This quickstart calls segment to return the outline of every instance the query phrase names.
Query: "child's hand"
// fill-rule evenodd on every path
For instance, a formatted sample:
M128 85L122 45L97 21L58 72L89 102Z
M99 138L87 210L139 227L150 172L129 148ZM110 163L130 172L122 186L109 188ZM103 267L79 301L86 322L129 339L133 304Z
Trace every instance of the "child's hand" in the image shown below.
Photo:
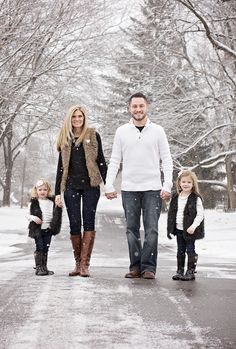
M57 206L62 208L63 207L61 197L61 195L56 195L55 200L56 207Z
M161 190L161 194L160 195L162 200L168 201L170 198L171 193L167 192L168 191Z
M194 233L195 229L193 226L190 226L187 230L188 233L192 235Z
M33 215L30 215L30 219L36 223L37 224L42 224L42 220L38 217Z

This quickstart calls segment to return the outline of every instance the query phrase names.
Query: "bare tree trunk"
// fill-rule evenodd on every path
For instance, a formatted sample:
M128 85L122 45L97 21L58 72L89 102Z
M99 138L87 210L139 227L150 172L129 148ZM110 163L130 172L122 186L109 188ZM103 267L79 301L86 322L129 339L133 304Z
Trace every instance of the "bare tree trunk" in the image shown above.
M1 205L6 206L10 206L10 201L11 185L11 177L12 169L7 169L7 176L5 185L3 189L3 204Z
M228 209L231 210L235 210L236 208L236 194L234 191L234 177L236 176L234 163L233 163L231 154L225 157L225 163L227 182L228 201Z
M13 166L12 149L12 144L11 146L13 136L12 125L8 125L7 132L7 134L3 143L4 154L5 166L5 182L3 188L3 206L10 206L11 183Z
M23 208L25 203L24 196L25 179L26 173L26 155L24 154L23 166L22 177L21 192L21 205L20 203L21 208Z

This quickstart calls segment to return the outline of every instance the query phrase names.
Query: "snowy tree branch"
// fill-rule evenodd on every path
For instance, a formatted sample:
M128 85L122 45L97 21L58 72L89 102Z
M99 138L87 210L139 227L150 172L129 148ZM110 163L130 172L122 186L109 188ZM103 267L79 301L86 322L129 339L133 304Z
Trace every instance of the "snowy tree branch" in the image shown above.
M204 160L195 165L190 168L192 170L194 170L200 167L213 161L215 161L221 158L225 157L229 155L233 155L236 154L236 150L231 150L233 151L228 151L220 153L214 156Z
M223 183L219 181L213 180L198 180L198 183L204 183L217 186L221 186L225 188L226 190L227 188L227 184Z
M236 127L236 124L234 123L230 123L226 124L218 125L213 128L209 131L197 139L193 144L183 151L176 156L178 158L187 153L191 150L195 148L200 142L212 133L217 130L222 128L229 127Z
M200 21L204 27L206 35L209 40L215 48L222 50L226 52L231 56L235 58L236 58L236 51L225 45L219 41L215 39L212 35L211 31L208 25L206 20L203 17L194 7L189 0L176 0L184 6L188 8Z

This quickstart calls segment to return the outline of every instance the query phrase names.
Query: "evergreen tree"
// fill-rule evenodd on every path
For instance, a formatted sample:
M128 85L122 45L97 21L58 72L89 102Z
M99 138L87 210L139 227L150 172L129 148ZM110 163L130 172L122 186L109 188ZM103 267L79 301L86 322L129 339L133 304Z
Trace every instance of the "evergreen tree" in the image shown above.
M220 181L224 175L221 163L205 168L201 163L223 149L227 151L230 144L236 144L232 132L235 128L218 130L200 141L196 142L203 135L220 123L228 123L235 118L235 93L229 86L235 87L234 81L235 63L229 63L227 69L224 62L228 56L219 55L206 36L201 23L196 22L195 15L182 6L179 1L168 0L164 1L144 0L141 6L141 15L137 18L132 17L130 27L122 32L126 40L121 40L116 52L115 69L107 76L103 76L107 83L108 88L105 94L106 98L101 103L100 113L107 146L111 147L114 133L117 127L129 120L127 109L128 98L135 92L142 92L150 98L151 106L149 113L151 120L163 126L168 136L170 142L176 173L183 167L193 168L200 179ZM205 13L213 23L214 30L220 33L219 37L225 37L224 44L233 47L234 43L233 36L234 28L231 22L223 23L217 7L219 21L213 21L217 11L210 1L200 3ZM220 198L219 188L203 184L204 196L211 199L216 193ZM227 12L229 8L225 8L225 15ZM213 205L208 199L209 206Z
M100 122L108 129L106 135L113 136L116 128L120 125L128 121L127 108L127 99L134 93L140 91L147 95L151 102L150 116L152 120L164 126L172 144L172 151L177 152L189 145L197 136L198 131L205 128L204 115L204 103L196 93L196 72L193 68L191 63L186 55L186 44L181 33L176 32L176 16L178 16L178 6L172 1L163 1L145 0L141 8L141 18L131 18L132 23L130 27L124 31L126 38L126 44L120 44L116 59L116 70L108 76L103 76L108 84L105 101L101 101ZM101 113L105 104L106 114ZM180 129L182 135L180 140Z

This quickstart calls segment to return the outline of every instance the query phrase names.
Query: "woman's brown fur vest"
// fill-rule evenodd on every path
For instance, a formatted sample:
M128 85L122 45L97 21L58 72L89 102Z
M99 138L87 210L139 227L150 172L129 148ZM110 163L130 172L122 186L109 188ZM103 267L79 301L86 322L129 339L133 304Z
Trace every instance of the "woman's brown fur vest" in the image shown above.
M183 236L185 240L191 240L202 239L204 236L204 220L201 222L199 226L195 229L194 234L189 234L187 233L187 229L191 226L196 216L197 212L197 198L201 196L194 193L191 193L188 198L184 211L183 224ZM178 207L178 195L176 192L172 197L170 204L168 213L167 230L168 234L171 234L176 235L176 218Z
M101 175L96 161L98 153L98 145L96 137L96 130L93 128L88 128L85 134L83 141L83 146L85 153L86 164L88 171L90 179L90 184L92 187L96 187L100 185L102 181ZM61 152L63 169L63 173L61 183L61 191L65 191L66 181L68 176L69 164L70 163L71 147L72 145L70 141L69 146L62 147Z
M49 228L52 235L56 235L59 234L61 228L62 218L62 208L59 207L54 204L52 221L50 223ZM30 214L38 217L42 220L42 212L40 208L39 202L37 198L31 198L30 210ZM29 224L29 237L33 238L37 238L41 236L41 225L37 224L33 221L32 220ZM48 197L48 199L54 202L54 198L52 197Z

